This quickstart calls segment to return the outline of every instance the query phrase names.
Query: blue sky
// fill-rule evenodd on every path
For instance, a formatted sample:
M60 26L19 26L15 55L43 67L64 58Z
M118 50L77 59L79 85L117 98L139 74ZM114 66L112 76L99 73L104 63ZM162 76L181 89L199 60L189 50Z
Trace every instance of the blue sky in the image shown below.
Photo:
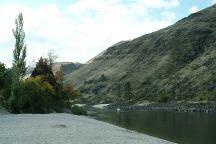
M173 24L180 19L209 6L216 2L216 0L66 0L62 1L58 0L9 0L0 0L0 17L1 21L0 34L0 62L4 62L7 66L11 66L12 58L12 52L14 48L14 39L12 33L12 28L14 28L14 21L19 11L22 11L24 18L24 29L26 33L27 55L27 60L29 64L33 59L36 60L41 56L45 56L48 51L52 49L59 56L58 61L86 62L90 59L110 46L122 40L129 40L148 33L155 31Z

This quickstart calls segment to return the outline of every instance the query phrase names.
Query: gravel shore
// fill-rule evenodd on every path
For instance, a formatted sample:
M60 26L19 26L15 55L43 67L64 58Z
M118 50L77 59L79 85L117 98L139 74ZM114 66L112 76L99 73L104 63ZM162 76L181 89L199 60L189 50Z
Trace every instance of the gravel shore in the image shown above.
M9 114L9 112L4 108L0 106L0 115Z
M216 103L214 102L196 103L188 103L182 102L184 103L178 103L172 102L174 103L159 103L145 104L141 105L124 103L120 104L111 104L106 106L106 108L113 109L118 109L116 108L123 109L134 109L151 110L166 111L170 111L187 112L205 112L216 113Z
M103 122L92 119L87 117L81 116L77 116L70 114L21 114L17 115L9 114L0 115L0 144L167 144L171 143L171 142L150 136L131 131Z

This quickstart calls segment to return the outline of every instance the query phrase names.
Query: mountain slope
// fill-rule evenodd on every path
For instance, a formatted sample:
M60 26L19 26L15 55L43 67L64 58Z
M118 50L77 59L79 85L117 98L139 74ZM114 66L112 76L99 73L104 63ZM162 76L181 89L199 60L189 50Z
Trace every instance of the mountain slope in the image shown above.
M65 76L66 83L73 83L76 88L80 89L84 99L90 102L99 102L101 103L118 99L126 99L125 96L128 92L134 101L149 100L157 100L161 101L174 100L216 100L216 16L216 5L215 5L196 13L195 13L171 26L166 28L120 44L112 46L81 68ZM131 91L127 90L126 84L131 85Z
M80 63L66 62L55 62L53 65L53 71L54 73L59 70L61 69L63 73L63 75L66 75L73 72L73 71L77 70L82 66L84 65Z
M80 63L66 62L56 62L53 64L53 68L52 69L54 74L61 69L61 70L64 76L65 75L66 75L73 72L73 71L78 70L81 66L85 65ZM30 77L32 73L35 68L36 67L28 67L26 74L24 78L25 79L29 78Z

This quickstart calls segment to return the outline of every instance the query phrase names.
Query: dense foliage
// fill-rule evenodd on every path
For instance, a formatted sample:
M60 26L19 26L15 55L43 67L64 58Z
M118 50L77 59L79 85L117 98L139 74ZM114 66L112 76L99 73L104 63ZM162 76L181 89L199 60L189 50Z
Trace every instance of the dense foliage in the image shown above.
M44 59L41 57L36 65L36 66L31 75L31 77L35 77L40 76L42 77L42 80L47 82L51 85L56 89L58 89L58 87L59 87L57 83L54 75L52 71L52 68L50 64L48 64L48 60L46 59Z
M0 62L0 89L4 87L5 86L6 78L5 80L6 76L6 69L4 64Z
M70 101L78 97L79 93L73 89L72 85L63 84L62 80L58 80L63 78L55 77L50 67L48 64L46 59L41 58L37 64L33 72L31 77L25 80L20 81L13 90L13 95L11 95L11 88L10 84L7 84L7 88L6 86L3 91L4 101L4 105L7 107L10 112L15 113L46 113L55 111L57 112L61 112L65 108L69 108L70 106ZM3 78L9 80L9 76L8 78L6 74Z
M30 78L24 79L26 72L26 60L25 62L26 54L26 46L24 43L25 34L23 30L23 17L21 12L15 22L17 28L13 32L16 41L15 46L13 53L14 60L13 61L12 68L6 69L4 64L0 63L0 104L5 106L10 112L15 113L39 113L58 112L62 112L64 108L70 108L70 101L79 96L78 92L74 90L72 86L63 83L63 77L60 72L55 75L53 73L52 68L55 57L53 53L49 53L47 59L40 58L35 67L32 73Z
M16 88L14 92L14 95L9 97L7 104L8 104L9 111L15 113L42 113L49 112L54 109L52 96L53 98L55 94L55 92L52 86L48 83L41 80L41 77L37 77L35 78L30 78L26 80L21 82Z
M76 106L72 106L71 111L73 114L78 115L87 115L87 111L83 108L75 105Z

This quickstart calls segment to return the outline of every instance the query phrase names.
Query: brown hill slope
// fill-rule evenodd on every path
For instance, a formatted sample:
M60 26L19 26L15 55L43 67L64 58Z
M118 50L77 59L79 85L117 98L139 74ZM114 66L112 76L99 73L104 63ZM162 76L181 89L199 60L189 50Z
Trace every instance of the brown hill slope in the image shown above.
M215 5L196 13L195 13L183 19L171 26L161 30L140 37L133 40L115 45L109 48L103 53L81 68L65 76L65 82L74 84L81 92L85 100L96 103L99 102L115 101L120 99L127 100L129 96L133 101L150 100L158 101L181 100L216 100L216 18L216 5Z

